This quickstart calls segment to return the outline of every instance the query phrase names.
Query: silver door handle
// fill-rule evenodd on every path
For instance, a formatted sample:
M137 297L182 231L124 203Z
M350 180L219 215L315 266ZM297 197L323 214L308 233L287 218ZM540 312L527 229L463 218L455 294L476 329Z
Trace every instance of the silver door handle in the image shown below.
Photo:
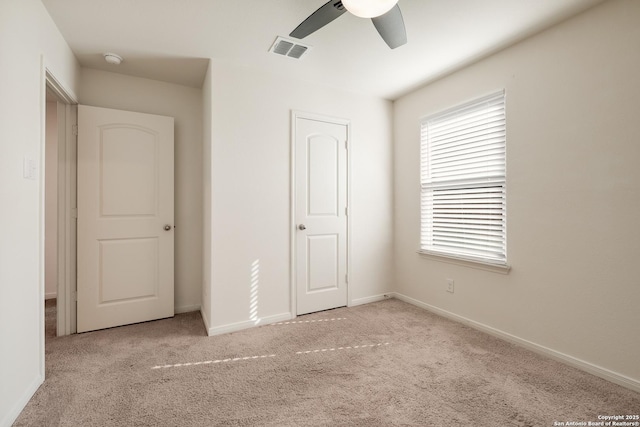
M170 231L172 227L170 226L172 225L167 224L163 227L165 231Z
M306 226L304 224L300 224L298 227L299 231L300 229L301 231L306 229Z

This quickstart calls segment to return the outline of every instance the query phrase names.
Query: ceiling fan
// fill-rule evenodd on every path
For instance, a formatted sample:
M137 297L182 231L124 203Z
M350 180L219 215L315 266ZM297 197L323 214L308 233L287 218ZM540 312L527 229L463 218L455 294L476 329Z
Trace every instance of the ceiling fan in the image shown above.
M328 24L348 11L357 16L371 19L379 34L390 48L394 49L407 43L406 31L402 14L396 0L330 0L308 17L290 33L291 37L302 39Z

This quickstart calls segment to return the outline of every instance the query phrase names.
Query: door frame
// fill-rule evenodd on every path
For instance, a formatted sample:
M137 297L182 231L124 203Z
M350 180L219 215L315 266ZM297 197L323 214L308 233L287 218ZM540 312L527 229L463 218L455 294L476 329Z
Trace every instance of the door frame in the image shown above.
M58 98L58 186L57 263L58 268L56 305L57 309L56 332L58 336L69 335L76 332L76 230L77 207L76 200L77 138L77 100L58 80L50 70L43 64L44 83L43 88L45 92L48 87ZM44 189L44 174L42 174L42 184ZM43 94L43 105L47 103ZM44 238L40 244L44 249ZM44 153L44 137L42 150Z
M296 205L296 161L295 163L296 149L295 145L297 128L296 123L297 119L307 119L341 125L345 125L347 128L346 168L347 166L347 230L346 234L347 254L346 271L347 277L347 306L352 306L351 289L351 219L353 214L352 210L351 195L351 157L352 140L351 135L351 121L347 119L296 110L291 110L290 158L290 274L290 310L292 319L297 317L297 292L296 269L297 265L296 254L296 217L295 213Z

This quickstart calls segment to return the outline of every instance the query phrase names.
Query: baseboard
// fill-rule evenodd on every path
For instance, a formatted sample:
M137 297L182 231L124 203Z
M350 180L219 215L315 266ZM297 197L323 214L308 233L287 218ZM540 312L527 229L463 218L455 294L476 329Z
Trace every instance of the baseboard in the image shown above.
M377 295L361 298L355 299L352 300L348 306L351 307L366 304L384 300L390 298L392 295L392 293L387 293L383 294Z
M20 399L16 401L12 408L0 419L0 427L8 427L12 425L18 417L24 408L28 403L40 386L44 381L44 377L38 375L34 380L27 388Z
M45 300L53 299L57 298L57 292L53 292L49 293L45 293Z
M635 391L640 392L640 381L580 359L521 338L500 330L458 315L396 292L389 294L389 295L400 300L455 321L465 324L473 328L546 356L614 383Z
M258 319L258 322L250 320L241 322L211 327L207 326L208 335L211 336L238 331L258 326L290 320L295 317L289 312L276 315L265 317Z
M174 313L177 314L192 312L196 311L200 311L201 308L200 305L188 305L184 306L176 307L174 309Z

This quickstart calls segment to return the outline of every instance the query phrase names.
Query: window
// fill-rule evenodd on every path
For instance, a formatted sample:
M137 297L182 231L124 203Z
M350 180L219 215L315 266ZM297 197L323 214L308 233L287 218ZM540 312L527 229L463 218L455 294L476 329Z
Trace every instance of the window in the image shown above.
M500 92L425 118L421 122L421 227L420 252L506 266L506 139L505 92Z

